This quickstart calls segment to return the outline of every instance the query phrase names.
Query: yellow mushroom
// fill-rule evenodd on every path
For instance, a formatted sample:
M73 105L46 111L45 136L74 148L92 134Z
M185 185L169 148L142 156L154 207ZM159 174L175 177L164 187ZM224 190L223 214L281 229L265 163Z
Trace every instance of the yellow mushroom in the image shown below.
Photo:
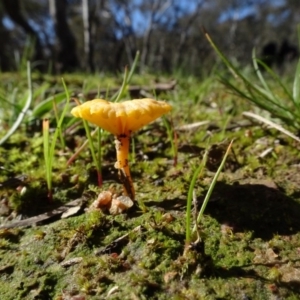
M110 102L102 99L97 99L86 102L72 109L71 113L75 116L86 120L106 130L115 135L115 143L117 155L117 161L115 166L119 171L119 176L124 186L125 194L134 200L135 196L135 193L132 180L130 173L128 161L129 151L129 143L131 133L150 123L171 110L171 106L163 101L158 101L147 98L139 99L126 101L119 103Z

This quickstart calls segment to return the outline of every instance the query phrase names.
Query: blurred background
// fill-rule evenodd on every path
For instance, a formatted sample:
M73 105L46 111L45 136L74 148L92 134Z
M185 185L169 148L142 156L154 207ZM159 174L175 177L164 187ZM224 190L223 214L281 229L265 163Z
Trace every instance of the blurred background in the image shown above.
M216 56L206 40L203 31L203 26L226 55L244 65L251 63L251 51L255 47L259 56L268 64L280 69L287 63L293 62L298 56L297 24L300 23L300 0L128 0L1 0L0 5L0 16L2 21L0 25L0 66L2 71L14 71L20 66L20 61L30 59L33 63L33 68L45 72L57 73L77 71L92 72L118 72L133 61L136 51L140 50L140 71L169 73L180 70L184 73L199 75L213 67L216 62Z

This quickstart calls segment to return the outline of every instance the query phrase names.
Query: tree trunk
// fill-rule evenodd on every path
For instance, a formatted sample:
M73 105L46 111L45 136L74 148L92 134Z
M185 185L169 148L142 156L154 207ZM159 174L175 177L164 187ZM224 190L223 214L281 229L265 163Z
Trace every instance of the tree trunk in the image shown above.
M21 27L25 32L27 34L31 37L35 44L35 49L34 60L38 61L42 61L44 59L43 50L40 39L37 33L30 25L22 14L21 11L20 5L20 1L18 0L3 0L3 4L5 9L11 20Z
M141 70L143 71L147 62L148 58L150 54L150 44L151 38L155 23L159 21L158 20L171 5L173 0L165 1L155 0L157 1L152 2L152 5L150 13L149 23L143 38L140 66Z
M83 27L84 33L83 31L84 37L84 44L85 62L85 69L93 72L94 70L93 55L91 39L91 26L90 19L89 4L89 0L82 0L82 11Z
M58 68L60 72L74 71L79 68L79 62L76 51L76 42L75 38L70 29L69 25L67 21L67 10L68 0L49 0L49 6L50 14L53 20L56 34L59 44L59 48L57 56Z

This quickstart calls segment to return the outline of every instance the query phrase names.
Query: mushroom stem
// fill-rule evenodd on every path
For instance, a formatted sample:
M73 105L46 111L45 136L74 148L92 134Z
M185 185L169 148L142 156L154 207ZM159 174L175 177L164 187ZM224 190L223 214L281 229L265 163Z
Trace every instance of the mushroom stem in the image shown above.
M133 182L130 173L128 160L129 154L129 150L130 134L129 132L127 133L116 136L115 141L116 150L117 156L117 161L115 164L115 168L119 169L119 176L122 183L123 183L125 195L129 196L133 201L135 197L135 190L134 192Z

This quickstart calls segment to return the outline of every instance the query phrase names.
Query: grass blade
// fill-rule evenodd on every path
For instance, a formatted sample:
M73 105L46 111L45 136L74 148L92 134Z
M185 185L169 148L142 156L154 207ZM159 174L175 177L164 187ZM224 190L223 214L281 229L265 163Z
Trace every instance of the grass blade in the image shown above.
M140 56L140 52L138 50L135 57L135 58L129 72L127 67L125 67L124 75L122 85L119 91L111 97L111 101L113 101L117 102L121 99L125 92L127 88L127 87L131 81L132 77L134 73Z
M293 97L295 105L299 108L300 106L300 60L299 58L297 65L294 81L293 86Z
M278 118L283 122L292 127L298 130L300 129L300 109L300 59L298 63L292 93L289 90L286 84L284 84L280 77L274 73L274 71L262 61L257 59L255 55L255 50L253 50L252 57L255 71L261 85L259 86L246 77L233 65L216 45L207 33L205 33L206 38L221 59L237 81L238 83L242 83L246 92L245 92L236 84L231 83L228 78L221 77L221 82L239 96L246 99L260 108L265 110L271 113L272 117ZM267 83L262 73L259 69L259 65L264 68L284 94L280 97L275 93L271 89ZM300 27L299 25L298 30L299 40L300 38Z
M52 110L53 106L53 101L54 97L57 105L66 99L66 95L65 92L63 92L58 94L57 94L46 99L35 106L32 112L32 116L35 118L39 118L41 117Z
M55 100L55 98L53 98L53 108L55 116L56 121L57 125L59 123L59 119L58 110ZM58 132L58 134L60 139L61 145L61 146L64 150L65 147L65 143L62 132L61 127L58 127L59 134Z
M200 222L203 215L208 202L210 198L215 186L219 176L225 164L227 158L231 149L233 142L233 140L232 140L227 148L227 149L220 165L212 181L208 190L205 198L203 202L197 218L196 223L193 229L192 233L196 232L197 228L197 226Z
M254 69L260 81L264 88L264 91L266 95L268 98L276 100L277 103L279 99L276 97L269 87L264 78L259 68L257 61L255 50L255 47L252 52L252 59L253 61ZM263 89L260 90L263 91Z
M277 84L281 87L283 91L290 100L293 101L293 99L292 95L285 85L283 83L279 76L267 65L262 61L258 59L257 60L257 61L270 75ZM281 102L281 99L278 100Z
M128 75L127 83L130 83L133 75L137 66L140 56L140 51L137 51L133 62Z
M60 133L64 118L66 113L69 108L69 101L70 99L68 90L65 84L64 80L62 80L65 91L66 99L66 103L58 121L57 124L56 128L52 137L52 141L50 141L49 134L49 121L44 121L43 124L44 146L44 153L46 168L46 173L48 192L48 197L51 202L52 200L52 172L53 164L55 153L56 142Z
M11 128L10 129L6 134L0 141L0 145L3 145L10 137L10 136L14 134L21 124L26 114L29 109L32 102L32 88L31 75L31 71L30 62L27 62L27 69L28 89L28 94L26 102L22 110L19 114L18 117Z
M52 160L50 156L50 149L49 144L50 146L49 131L49 119L44 119L43 122L42 131L43 129L43 144L44 156L46 171L46 178L48 193L48 199L52 199Z
M192 179L190 183L187 200L186 215L186 243L187 245L191 243L192 234L191 227L192 205L193 193L196 182L199 176L202 172L203 171L206 164L208 153L207 151L206 151L199 166L198 166L193 175Z
M115 102L119 102L119 101L122 97L126 90L128 83L128 69L129 68L125 67L124 76L123 80L122 85L118 93L116 99L115 97ZM114 95L113 98L111 99L114 99Z
M83 122L86 133L88 140L89 147L91 152L94 163L96 167L98 180L98 186L102 186L103 181L102 183L101 166L99 161L97 158L93 142L89 126L87 122L88 121L83 120ZM98 129L99 128L97 128L96 133Z

